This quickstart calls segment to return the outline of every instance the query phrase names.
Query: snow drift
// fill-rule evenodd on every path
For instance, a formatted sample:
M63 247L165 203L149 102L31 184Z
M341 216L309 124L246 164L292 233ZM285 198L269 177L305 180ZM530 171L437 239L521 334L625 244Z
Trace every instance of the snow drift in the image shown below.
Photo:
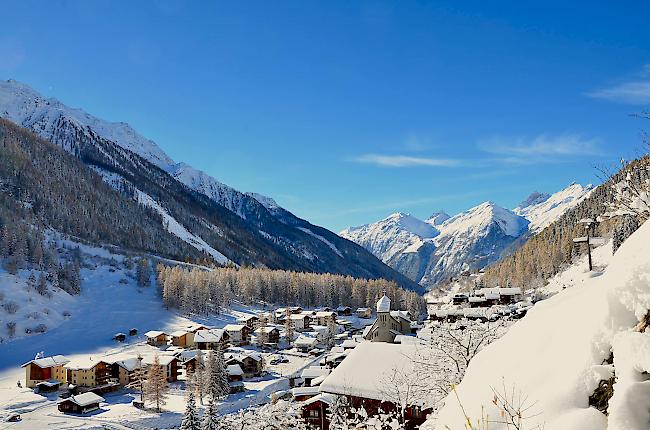
M493 404L493 387L499 391L502 387L522 393L532 407L527 411L526 430L540 426L554 430L593 429L626 430L649 429L650 422L650 332L637 333L633 329L650 309L650 223L646 223L623 244L602 276L593 278L578 286L574 286L537 305L502 338L477 355L470 365L463 381L457 388L457 394L464 409L473 422L480 418L483 410L490 420L500 421L499 412ZM465 420L459 402L453 393L446 400L433 426L437 429L465 429ZM613 371L617 377L607 416L589 405L589 398L601 380L610 378ZM490 423L490 430L506 429L504 424ZM613 352L613 366L606 361Z

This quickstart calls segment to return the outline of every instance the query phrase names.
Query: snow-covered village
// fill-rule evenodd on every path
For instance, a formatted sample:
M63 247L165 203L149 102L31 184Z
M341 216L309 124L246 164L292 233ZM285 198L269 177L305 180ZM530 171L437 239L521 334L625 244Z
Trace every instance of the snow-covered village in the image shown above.
M7 0L0 5L3 19L0 28L0 430L650 430L650 76L650 3L513 2L273 1L220 2L179 0L107 1L63 0Z

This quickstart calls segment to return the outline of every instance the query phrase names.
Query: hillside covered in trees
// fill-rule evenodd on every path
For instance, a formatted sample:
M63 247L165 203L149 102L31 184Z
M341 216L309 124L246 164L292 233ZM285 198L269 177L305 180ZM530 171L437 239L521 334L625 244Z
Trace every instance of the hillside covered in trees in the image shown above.
M174 258L201 258L202 254L165 230L160 215L121 194L103 182L101 177L74 157L60 148L5 120L0 120L0 215L0 227L5 235L27 252L32 255L42 239L29 239L48 229L70 235L98 244L109 244L131 250L141 251Z

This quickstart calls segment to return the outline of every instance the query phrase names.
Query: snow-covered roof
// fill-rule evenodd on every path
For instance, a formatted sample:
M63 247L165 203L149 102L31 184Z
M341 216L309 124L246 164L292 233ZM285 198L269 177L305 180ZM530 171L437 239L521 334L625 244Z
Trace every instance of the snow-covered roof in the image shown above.
M135 357L125 357L123 356L118 359L113 359L105 358L104 360L108 363L112 364L116 364L129 372L133 371L138 368L139 364L139 360Z
M206 326L201 324L195 323L188 325L186 329L189 331L194 332L201 329L208 329L210 328Z
M319 311L315 313L315 316L318 317L322 318L323 317L332 317L336 315L336 313L332 311Z
M238 364L231 364L233 365L228 365L226 369L229 376L243 376L244 372Z
M198 353L198 350L184 350L180 352L179 356L180 360L184 362L192 359L196 357Z
M299 338L294 341L294 345L299 346L297 345L312 346L317 345L318 341L316 338L304 336L300 336Z
M34 364L42 368L46 368L60 366L64 365L70 362L68 358L62 355L56 355L54 356L46 357L35 359L23 364L21 367L24 367L30 364Z
M390 315L395 318L401 318L407 321L410 321L410 316L408 312L407 311L397 310L393 310L395 311L390 311Z
M152 330L145 333L145 336L148 338L155 338L161 335L166 335L166 333L165 332Z
M517 295L522 294L522 292L521 288L517 287L509 287L505 288L500 288L499 290L499 294L502 295Z
M81 407L87 406L96 403L100 403L105 401L104 398L92 392L88 392L80 394L68 398L59 400L58 403L67 402L65 401L70 401L76 404Z
M343 305L336 307L336 311L343 311L350 310L352 309L348 306Z
M356 312L361 313L370 311L370 309L365 307L361 307L356 309Z
M236 324L229 324L225 326L224 327L223 329L229 332L236 332L244 330L247 326L246 325Z
M333 395L325 393L321 393L303 402L301 406L304 407L319 401L324 403L328 405L332 405L337 397Z
M212 329L210 330L200 330L196 332L194 340L195 343L199 343L203 342L208 343L220 342L226 330L220 329Z
M291 314L289 318L292 320L301 320L306 318L310 318L308 314L299 313L301 314Z
M171 355L158 355L159 364L162 366L167 366L173 361L178 359L175 356ZM152 356L147 356L143 358L143 364L149 366L147 365L152 365L154 362L155 356L151 355Z
M256 334L264 333L268 334L274 331L278 331L280 330L276 327L270 326L263 326L265 327L260 327L253 332Z
M355 348L359 343L356 341L352 339L347 339L343 341L341 345L344 349L348 349Z
M306 395L310 395L314 396L320 393L320 386L306 386L302 387L296 387L291 390L292 394L294 397Z
M326 374L327 375L322 375L314 378L314 379L311 380L310 385L311 386L318 386L325 380L328 375Z
M487 299L485 297L471 296L473 297L469 297L469 302L472 303L478 303L483 302Z
M180 337L188 334L188 332L184 330L176 330L170 334L170 336L175 337ZM152 336L155 337L157 336Z
M81 357L83 358L78 358L71 361L65 365L65 368L73 370L88 370L93 368L97 365L102 362L107 363L103 360L96 360L91 357Z
M379 342L363 342L350 352L348 356L332 372L320 385L321 391L333 394L349 395L378 400L386 400L386 396L382 388L395 373L409 377L419 378L425 373L419 358L421 347L413 343L406 343L398 344ZM408 384L396 383L396 387L391 385L390 390L409 390ZM418 405L425 401L417 400Z
M244 350L240 352L227 352L223 355L226 361L235 360L241 362L246 358L250 358L256 361L261 361L262 357L259 353L252 351L248 351Z
M377 312L390 312L391 300L384 294L378 301L376 305Z
M249 314L237 318L238 323L239 322L246 322L252 319L259 319L259 318L257 315Z
M322 368L318 366L309 366L302 371L300 375L303 379L312 378L313 378L324 375L329 375L331 372L331 370L326 368Z

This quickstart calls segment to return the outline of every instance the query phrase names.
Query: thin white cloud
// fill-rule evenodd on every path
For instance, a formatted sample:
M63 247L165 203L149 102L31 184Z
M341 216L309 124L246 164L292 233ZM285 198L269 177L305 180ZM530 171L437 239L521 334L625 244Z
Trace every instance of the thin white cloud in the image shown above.
M633 82L626 82L613 87L600 90L586 94L591 97L622 103L636 105L641 105L650 104L650 81L637 81Z
M650 104L650 64L646 64L634 79L619 83L610 87L604 88L587 93L586 95L590 97L621 103L635 105L643 105Z
M504 156L503 161L508 162L540 161L556 159L560 157L564 157L582 155L596 155L601 153L600 146L601 141L598 139L588 139L578 134L563 134L554 136L543 134L533 138L513 137L495 137L478 142L478 147L481 151Z
M459 160L439 158L420 157L416 157L404 155L391 155L369 154L364 154L351 160L359 163L370 164L385 167L414 167L418 166L439 167L452 167L457 166L460 164Z

